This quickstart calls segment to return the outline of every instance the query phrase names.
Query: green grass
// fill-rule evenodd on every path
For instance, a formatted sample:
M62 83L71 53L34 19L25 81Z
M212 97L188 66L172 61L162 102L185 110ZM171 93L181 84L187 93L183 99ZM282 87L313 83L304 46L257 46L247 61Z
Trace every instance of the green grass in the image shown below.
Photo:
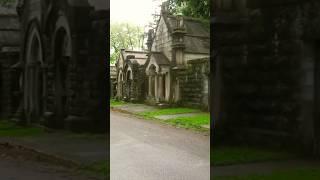
M217 147L212 150L211 151L211 156L210 158L211 162L214 166L225 165L229 165L246 163L259 162L267 161L282 160L296 157L298 156L287 152L283 152L272 150L265 150L257 148L239 147Z
M200 112L200 110L188 108L164 108L166 109L161 109L153 111L139 113L137 114L146 118L154 118L155 116L164 115L180 114L187 113Z
M105 134L100 134L84 133L78 133L80 134L70 133L70 132L65 135L69 138L82 139L106 139L107 137L107 135Z
M273 172L269 174L261 175L250 175L246 176L228 177L214 177L214 180L319 180L320 178L320 168L302 168L298 169L295 169L285 170Z
M173 125L177 127L180 127L190 129L199 129L197 130L205 129L201 126L205 125L209 125L210 123L210 114L208 113L203 113L195 116L181 117L180 117L173 119L172 119L165 121L167 123Z
M30 127L18 126L11 122L5 121L0 121L0 137L13 137L30 136L35 136L40 135L45 132L40 128L34 127Z
M122 101L119 101L112 99L110 101L110 107L114 107L119 106L126 104L126 103Z

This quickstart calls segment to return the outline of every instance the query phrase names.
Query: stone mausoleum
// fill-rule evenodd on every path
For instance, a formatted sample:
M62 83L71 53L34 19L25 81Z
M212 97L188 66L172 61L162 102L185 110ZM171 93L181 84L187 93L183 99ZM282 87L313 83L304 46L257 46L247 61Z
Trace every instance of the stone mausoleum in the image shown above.
M194 18L182 16L175 16L170 14L166 3L163 3L159 21L155 30L149 30L147 43L148 49L144 52L139 52L139 56L134 54L129 54L125 56L121 53L117 65L118 72L117 87L117 95L120 99L144 101L151 104L166 105L175 105L179 104L184 106L199 107L205 109L209 109L209 82L210 64L209 60L210 54L210 27L209 22L205 22ZM136 64L136 70L131 71L132 64ZM138 89L136 92L128 89ZM129 70L123 71L127 66ZM124 57L128 61L123 61ZM132 63L133 60L137 63Z
M14 7L0 7L0 104L0 116L3 118L9 118L19 105L18 94L20 80L19 79L11 68L11 66L18 62L19 58L20 50L20 27L19 18L16 11Z
M8 106L2 105L0 111L10 117L24 123L41 122L52 128L66 128L78 131L106 131L107 127L106 116L106 99L107 95L106 58L107 41L108 7L107 1L103 0L19 0L16 4L16 11L15 15L0 17L0 23L7 23L8 29L5 33L12 33L2 35L4 30L1 25L0 35L2 40L4 36L8 36L15 32L20 32L9 37L9 43L2 46L1 57L1 64L6 63L3 71L11 72L7 75L0 78L11 78L11 80L1 81L1 87L2 95L12 98L6 101ZM9 93L6 89L10 86L2 86L8 83L13 90ZM21 41L18 43L16 37ZM16 31L17 27L21 31ZM4 108L9 109L4 112Z
M283 143L296 145L314 153L320 153L320 68L320 1L290 0L240 0L236 1L226 0L216 0L214 4L214 14L212 15L213 33L212 41L214 62L215 69L213 83L213 105L216 134L225 134L227 138L232 136L244 142L279 144Z

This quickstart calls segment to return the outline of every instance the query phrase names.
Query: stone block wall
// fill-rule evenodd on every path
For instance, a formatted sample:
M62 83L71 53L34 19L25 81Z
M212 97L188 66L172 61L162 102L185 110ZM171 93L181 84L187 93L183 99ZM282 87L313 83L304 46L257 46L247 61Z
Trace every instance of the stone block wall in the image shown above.
M19 74L16 74L14 70L10 68L14 64L19 60L19 49L15 48L10 48L7 52L7 50L0 52L0 103L1 101L0 108L0 117L3 118L9 118L13 115L14 111L18 108L20 100L19 93Z
M258 142L289 142L294 145L296 141L305 142L312 142L314 137L309 133L314 131L312 114L313 114L313 92L307 89L314 88L311 77L308 88L303 80L307 76L313 76L312 63L306 68L306 59L304 47L306 42L311 43L315 42L320 36L318 29L319 25L315 19L319 19L319 14L314 12L319 9L319 2L307 3L273 4L259 5L248 8L248 16L244 17L231 16L227 17L217 13L214 20L213 39L213 48L220 64L218 68L222 83L220 110L217 115L217 129L222 128L230 130L228 136L240 137L240 134L248 134L243 140L247 142L253 141ZM307 103L303 96L312 96ZM308 136L308 140L302 138ZM312 34L307 31L312 30Z
M189 61L189 62L185 70L179 71L176 74L180 84L181 102L179 103L190 107L195 107L199 108L199 107L205 110L208 110L209 104L208 92L209 86L209 58L204 58L206 59L201 59Z

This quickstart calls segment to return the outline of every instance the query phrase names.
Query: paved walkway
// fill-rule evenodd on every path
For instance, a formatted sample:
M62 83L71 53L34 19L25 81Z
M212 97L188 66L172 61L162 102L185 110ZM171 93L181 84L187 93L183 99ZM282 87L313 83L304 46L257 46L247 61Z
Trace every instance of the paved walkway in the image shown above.
M121 110L121 111L125 111L133 113L137 113L142 112L151 111L159 109L159 108L156 107L143 104L128 104L130 103L127 104L114 107L114 109Z
M45 165L34 162L28 161L24 161L0 157L0 179L3 180L96 180L97 178L86 177L82 175L78 175L73 172L70 171L60 167L52 166Z
M210 142L209 137L202 134L182 129L178 129L151 121L145 121L131 116L127 114L111 111L111 135L110 148L111 157L110 161L111 165L110 170L111 172L110 177L114 180L164 180L210 180Z
M109 149L107 146L109 139L104 135L96 136L84 136L63 132L56 133L46 133L40 136L27 137L5 138L0 138L0 143L8 142L12 144L22 146L42 152L46 154L52 155L66 160L72 161L78 164L88 164L105 161L109 153Z

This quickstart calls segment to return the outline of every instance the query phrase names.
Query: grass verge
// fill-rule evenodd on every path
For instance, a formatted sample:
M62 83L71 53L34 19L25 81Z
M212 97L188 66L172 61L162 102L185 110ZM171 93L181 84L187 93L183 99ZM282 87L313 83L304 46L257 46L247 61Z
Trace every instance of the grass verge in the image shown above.
M286 152L281 152L273 150L265 150L257 148L239 147L217 147L212 150L211 151L211 156L210 158L211 162L214 166L231 165L236 164L251 163L256 162L271 161L280 160L291 159L295 157L297 157L297 155Z
M166 109L161 109L153 111L147 112L138 113L137 115L139 115L145 118L155 118L155 116L166 115L181 114L185 113L189 113L200 112L200 110L188 108L164 108Z
M214 180L300 180L304 179L309 180L316 180L320 179L320 168L304 168L302 169L294 169L279 171L274 172L270 174L260 175L251 175L243 176L225 177L214 177Z
M165 121L167 123L173 125L177 127L180 127L188 129L204 130L204 125L209 125L210 123L210 114L208 113L203 113L198 115L185 117L180 117L173 119L172 119Z
M12 122L4 121L0 121L0 137L13 137L30 136L35 136L40 135L45 132L43 130L43 129L36 127L29 127L19 126Z
M122 101L119 101L112 99L110 101L110 107L114 107L119 106L126 104L126 103Z
M88 165L84 166L81 168L80 169L81 172L85 174L89 173L91 174L95 174L99 176L102 176L107 179L108 176L109 178L110 172L110 167L109 163L106 162L108 161L100 161L102 162L98 162Z

